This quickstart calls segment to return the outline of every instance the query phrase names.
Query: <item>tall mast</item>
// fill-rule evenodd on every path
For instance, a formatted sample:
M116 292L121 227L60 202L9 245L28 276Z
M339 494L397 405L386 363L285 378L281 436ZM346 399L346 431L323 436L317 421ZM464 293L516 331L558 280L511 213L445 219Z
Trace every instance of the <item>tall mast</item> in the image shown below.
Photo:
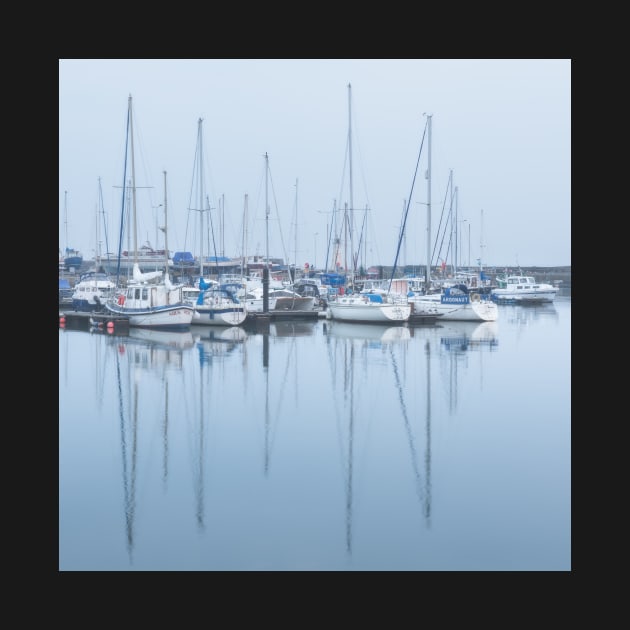
M354 284L354 261L353 242L354 218L353 209L354 211L353 196L352 161L352 140L351 105L351 85L349 82L348 87L348 118L349 122L348 129L348 141L349 163L349 186L350 214L348 218L349 222L350 251L351 273L351 284Z
M269 262L269 215L268 192L268 178L269 172L268 155L266 151L265 156L265 214L266 236L266 263L263 269L263 312L268 314L269 307L268 296L270 269Z
M265 208L266 230L266 266L269 270L269 225L268 227L270 208L269 210L268 197L268 176L269 172L268 157L267 151L265 154Z
M167 173L164 169L163 173L164 177L164 225L163 229L164 233L165 264L165 270L164 274L165 278L168 276L169 270L168 266L169 260L169 253L167 239L167 183L166 179L167 177Z
M96 209L96 239L95 262L95 271L99 270L101 260L100 247L100 241L99 218L99 212L100 194L99 196L99 200L97 200ZM99 189L100 193L100 176L98 179Z
M68 228L67 205L67 191L68 190L64 191L64 208L65 230L65 247L64 251L67 255L68 246L69 248L68 241Z
M454 252L453 261L453 276L457 277L458 257L458 220L456 206L454 210L454 191L452 183L452 168L450 174L450 194L451 216L451 242L453 245Z
M136 202L136 189L134 151L134 138L133 127L132 104L132 98L130 94L128 101L129 109L130 131L131 164L131 169L132 179L131 184L132 198L133 220L134 250L134 264L138 263L137 229Z
M225 233L225 195L223 192L221 199L221 256L225 256L225 245L224 241Z
M295 198L295 264L294 269L293 280L294 282L297 278L298 259L297 254L297 244L298 222L298 180L296 177L295 189L296 187ZM290 273L289 274L289 280L291 280Z
M242 279L246 274L247 268L247 259L246 255L247 247L247 220L248 200L248 196L247 192L244 196L244 207L243 230L242 258L241 267L241 275Z
M425 291L428 291L430 287L431 271L431 159L432 115L428 115L428 154L427 179L428 182L427 195L427 260L425 274Z
M462 250L461 243L460 226L460 222L458 218L458 188L456 185L454 188L455 212L457 230L456 228L456 239L457 255L455 261L456 261L456 265L461 266L461 248Z
M199 255L200 265L200 277L203 277L203 236L204 232L203 227L203 153L202 126L203 118L198 118L198 131L197 150L198 154L197 159L197 175L198 199L198 210L200 214L200 227L199 231L200 243Z
M483 207L481 210L481 235L479 239L479 272L483 271L483 250L484 246L483 241Z

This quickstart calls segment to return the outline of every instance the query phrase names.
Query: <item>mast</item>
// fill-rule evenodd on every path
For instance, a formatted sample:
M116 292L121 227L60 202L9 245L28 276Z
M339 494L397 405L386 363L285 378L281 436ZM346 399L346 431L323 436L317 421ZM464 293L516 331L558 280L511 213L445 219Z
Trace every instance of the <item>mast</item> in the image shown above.
M98 273L101 261L100 248L100 244L99 237L100 239L99 220L99 203L97 200L96 209L96 239L95 262L95 271ZM100 191L100 176L98 180Z
M349 121L348 132L349 171L349 185L350 213L348 218L349 224L350 247L351 267L350 275L351 279L350 285L354 285L354 261L355 261L353 249L354 214L353 193L352 164L352 139L351 108L351 85L349 82L348 87L348 117Z
M65 247L64 251L66 255L68 252L68 228L67 205L67 191L68 190L64 191L64 207L65 229Z
M269 215L268 192L268 177L269 173L268 154L266 151L265 156L265 215L266 237L266 263L263 269L263 312L268 314L269 308L269 303L268 298L270 269L269 264Z
M131 182L132 199L133 219L134 251L134 266L138 264L137 228L136 201L136 190L134 150L133 116L132 115L132 98L130 94L128 100L129 110L130 132L131 164L131 173L132 177Z
M297 217L298 213L298 178L296 178L295 189L296 187L295 198L295 262L293 278L293 283L297 278L298 261L297 252L297 243L298 221ZM289 279L291 282L291 275L289 270Z
M225 195L223 192L221 199L221 257L225 256L225 242L224 244L225 236Z
M248 198L247 192L244 196L244 207L243 230L243 235L241 267L241 278L245 277L247 268L246 247L247 249L247 220Z
M202 129L203 118L198 118L198 131L197 150L198 154L197 159L197 175L198 199L198 210L200 214L200 227L199 231L200 243L199 255L200 265L200 277L203 278L203 194L203 152Z
M270 211L268 201L268 179L269 169L268 158L268 154L266 151L265 156L265 210L266 232L266 266L269 270L269 215Z
M450 177L451 183L451 243L453 243L453 278L457 278L457 257L459 253L459 249L457 245L459 241L459 227L457 224L457 206L455 206L455 214L453 219L453 209L455 196L455 192L453 189L453 170L452 168Z
M425 292L428 292L430 287L431 273L431 148L432 126L432 115L428 115L428 163L426 176L428 181L427 194L428 198L427 203L427 260L425 274Z
M167 175L167 171L165 170L163 171L164 179L164 225L163 229L164 233L165 264L165 270L164 275L167 279L169 271L168 267L169 259L169 253L167 239L167 180L166 182Z
M483 271L483 250L484 246L483 239L483 209L481 209L481 228L480 235L481 233L480 240L480 255L479 262L480 272Z

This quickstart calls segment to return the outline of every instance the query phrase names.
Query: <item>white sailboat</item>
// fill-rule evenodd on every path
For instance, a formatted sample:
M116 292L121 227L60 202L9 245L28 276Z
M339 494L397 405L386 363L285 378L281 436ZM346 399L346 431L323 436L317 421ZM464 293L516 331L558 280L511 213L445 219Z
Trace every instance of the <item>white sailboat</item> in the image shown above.
M460 284L453 287L444 288L438 293L415 293L409 296L408 300L415 310L428 312L438 315L440 320L465 321L496 321L498 317L498 309L496 304L485 296L471 289L464 284ZM425 276L424 291L430 290L431 283L431 145L432 115L427 115L428 143L428 157L427 178L428 182L427 221L427 260Z
M200 244L199 256L200 264L200 273L198 285L199 291L194 299L188 298L187 302L194 309L192 321L193 325L238 326L245 322L247 315L246 307L229 287L213 282L207 282L203 276L203 245L204 225L203 218L204 212L210 212L209 203L207 208L204 208L202 124L203 119L199 118L198 122L197 145L195 154L196 160L193 178L197 178L198 200L198 210L200 214L199 228Z
M409 320L411 312L411 306L407 301L406 297L401 297L391 293L375 294L351 294L337 295L335 299L328 302L328 310L331 319L359 323L403 323ZM351 85L348 84L348 103L349 115L348 138L350 212L353 212L352 179L352 138L351 115ZM351 250L351 285L354 278L354 254ZM352 251L352 225L350 231L350 248Z
M132 96L128 98L128 116L131 165L131 183L135 258L133 268L133 277L117 295L106 303L106 309L115 315L127 317L131 327L152 327L169 330L188 329L193 316L193 307L183 301L182 284L172 285L168 272L167 216L166 171L164 171L164 204L165 224L163 228L165 239L165 249L164 272L160 271L142 273L137 258L137 222L132 105ZM126 192L123 188L123 199Z

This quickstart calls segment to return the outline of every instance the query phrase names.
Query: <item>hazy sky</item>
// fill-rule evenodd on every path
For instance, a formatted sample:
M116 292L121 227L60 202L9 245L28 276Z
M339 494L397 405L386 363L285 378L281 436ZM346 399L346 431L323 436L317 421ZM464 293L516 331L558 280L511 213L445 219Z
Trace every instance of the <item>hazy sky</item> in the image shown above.
M164 224L164 176L167 170L168 247L170 251L212 249L207 228L200 237L198 224L199 186L193 181L199 117L203 119L203 194L210 206L217 254L240 257L246 239L246 255L265 254L268 234L270 256L323 267L334 208L340 222L346 202L350 208L348 149L349 109L348 87L351 83L352 189L356 234L365 222L366 264L392 265L396 253L404 205L412 194L399 264L425 264L427 257L428 144L425 140L412 193L412 185L428 113L432 116L431 173L431 244L451 207L459 219L459 263L465 265L482 257L483 266L558 266L571 264L571 60L262 59L146 60L63 59L59 61L59 248L75 247L91 260L97 250L97 214L101 181L104 213L98 221L102 253L118 251L128 99L133 96L139 246L148 240L154 247L164 247L164 235L156 227ZM265 152L269 157L268 201L271 215L265 222ZM458 197L447 193L450 174ZM124 234L123 248L134 247ZM452 263L452 248L446 262Z

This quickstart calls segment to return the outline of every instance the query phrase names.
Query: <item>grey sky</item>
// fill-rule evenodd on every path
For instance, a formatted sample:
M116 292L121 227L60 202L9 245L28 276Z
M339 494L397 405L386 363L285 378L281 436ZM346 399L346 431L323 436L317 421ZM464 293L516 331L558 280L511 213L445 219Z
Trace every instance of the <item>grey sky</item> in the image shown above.
M409 197L427 114L432 114L431 173L432 243L440 220L451 169L458 192L458 214L460 222L460 263L474 263L481 254L484 266L558 266L571 264L571 60L398 60L348 59L212 60L69 60L59 61L59 247L79 248L86 259L95 257L98 177L102 185L109 251L117 252L128 96L132 95L136 130L136 184L138 189L139 245L148 239L154 247L163 247L163 237L155 225L163 225L164 169L167 173L168 249L198 252L200 238L187 208L198 205L192 187L198 118L203 118L205 189L209 198L218 252L233 257L242 254L244 198L248 194L247 254L265 254L265 208L264 153L269 154L269 244L270 256L288 258L290 262L324 264L332 210L348 201L348 166L344 172L348 127L348 83L352 84L353 199L357 226L362 220L367 205L367 264L392 265L396 251L404 201ZM426 143L411 201L400 264L426 263ZM219 233L219 199L224 199L225 230ZM105 252L105 234L101 225L100 238Z

